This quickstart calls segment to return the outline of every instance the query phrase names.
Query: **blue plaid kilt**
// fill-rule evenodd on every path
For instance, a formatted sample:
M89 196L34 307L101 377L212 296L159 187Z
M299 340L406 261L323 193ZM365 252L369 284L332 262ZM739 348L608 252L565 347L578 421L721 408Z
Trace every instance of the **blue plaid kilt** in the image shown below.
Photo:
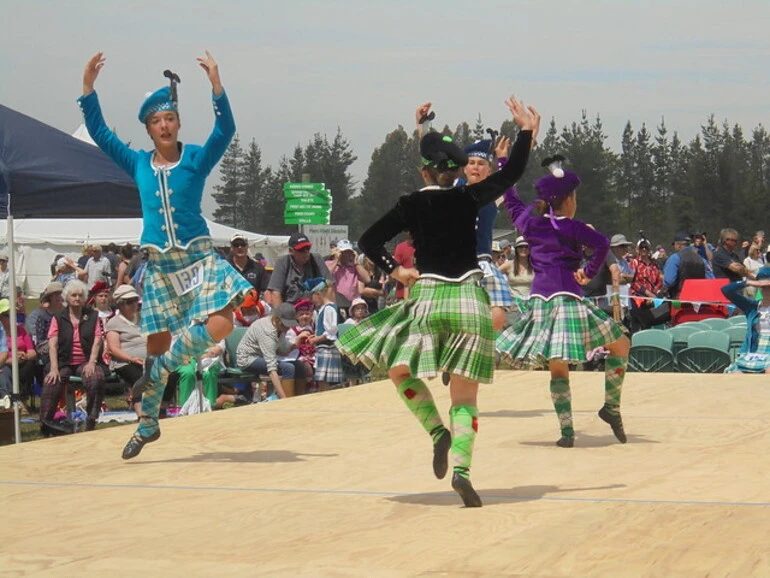
M479 286L480 272L460 281L449 281L426 277L420 278L412 288L407 299L367 317L341 335L336 342L339 350L354 363L361 363L370 369L376 366L386 369L398 366L407 366L412 376L420 378L431 378L443 371L459 375L469 380L491 384L494 370L494 339L488 294Z
M144 281L141 314L141 330L144 336L167 331L175 333L187 327L194 321L204 321L207 317L231 304L237 304L252 287L233 267L216 252L211 239L201 239L193 242L187 250L176 248L164 253L149 247L149 254ZM201 261L203 268L203 282L192 290L180 296L176 292L171 280L171 274L186 268Z
M739 372L750 373L764 373L770 366L770 336L760 334L756 352L742 353L737 358L725 371L725 373Z
M495 266L489 261L485 259L479 259L479 266L484 273L480 283L489 296L491 307L502 307L506 308L514 306L514 300L510 285L504 274Z
M339 350L333 345L316 345L315 372L314 378L316 382L322 381L332 384L344 382L345 378L343 371L341 356Z
M566 362L582 363L587 360L588 352L599 347L609 344L621 338L624 334L621 326L600 309L587 300L570 295L557 295L547 301L536 296L529 300L530 308L514 324L503 331L496 340L496 348L504 360L516 369L547 368L549 360L554 359Z

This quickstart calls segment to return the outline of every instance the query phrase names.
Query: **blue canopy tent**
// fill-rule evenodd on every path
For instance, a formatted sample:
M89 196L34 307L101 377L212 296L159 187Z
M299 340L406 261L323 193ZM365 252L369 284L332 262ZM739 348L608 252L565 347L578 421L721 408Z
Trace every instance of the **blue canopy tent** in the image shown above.
M7 236L11 282L11 319L16 319L15 298L16 288L13 235L13 217L36 218L102 218L135 217L141 215L139 196L132 179L97 148L54 128L4 106L0 105L0 218L7 217ZM15 410L15 442L20 443L20 426L18 371L16 359L16 324L10 323L13 366L13 398Z

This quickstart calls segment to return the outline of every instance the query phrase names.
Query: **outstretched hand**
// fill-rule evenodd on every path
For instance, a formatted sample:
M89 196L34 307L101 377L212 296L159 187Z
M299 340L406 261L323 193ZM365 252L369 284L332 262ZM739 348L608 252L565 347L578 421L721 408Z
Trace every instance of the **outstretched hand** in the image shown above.
M85 67L83 75L83 97L94 91L94 85L101 69L104 65L106 60L103 55L103 52L99 52L90 58Z
M511 142L509 138L503 135L498 140L495 146L495 157L498 159L503 158L507 158Z
M211 83L215 96L219 96L222 94L223 90L219 73L218 64L211 54L210 54L208 50L205 51L206 57L197 57L196 59L201 67L206 73L208 78Z
M525 107L523 102L517 100L512 94L505 102L512 114L514 122L518 125L521 130L531 130L533 133L533 143L539 132L541 117L534 107L530 106Z

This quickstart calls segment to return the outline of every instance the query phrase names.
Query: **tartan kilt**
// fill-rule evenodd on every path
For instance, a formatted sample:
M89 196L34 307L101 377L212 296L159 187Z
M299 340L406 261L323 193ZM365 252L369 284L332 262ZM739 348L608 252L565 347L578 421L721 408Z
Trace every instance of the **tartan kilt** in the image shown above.
M145 335L167 331L175 333L187 327L194 321L204 321L207 317L231 304L242 301L243 295L253 288L233 267L216 252L211 239L201 239L193 242L187 250L176 248L164 253L149 247L149 256L144 281L141 314L141 331ZM203 261L203 283L187 293L178 297L171 281L170 274L190 266L199 261Z
M316 346L315 367L315 371L314 378L316 382L323 381L331 384L340 383L345 380L340 353L334 346L322 345L324 346Z
M549 359L558 359L565 362L580 363L586 361L588 352L599 347L612 343L625 334L620 326L605 313L589 301L568 295L558 295L547 301L536 296L529 299L529 310L522 315L515 324L503 331L496 340L496 348L506 362L519 369L547 368Z
M494 352L494 340L488 295L479 285L480 275L472 275L462 281L447 281L430 278L420 278L410 291L409 298L383 310L361 321L337 339L337 348L354 363L361 363L369 369L378 366L387 369L403 365L408 367L412 376L420 378L431 378L443 371L459 375L469 380L485 383L492 382L495 357Z
M770 366L770 336L760 335L756 352L740 354L735 361L729 367L725 369L725 373L739 372L752 373L764 373Z
M490 300L490 306L495 307L502 307L507 308L515 305L510 285L504 274L495 266L483 259L479 261L479 266L485 274L480 283L487 293Z

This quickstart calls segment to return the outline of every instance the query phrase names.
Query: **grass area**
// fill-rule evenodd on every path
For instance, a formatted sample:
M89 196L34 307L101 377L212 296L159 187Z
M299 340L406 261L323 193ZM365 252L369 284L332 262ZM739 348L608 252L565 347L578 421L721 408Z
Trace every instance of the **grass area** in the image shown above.
M34 441L42 438L39 421L32 423L21 423L20 425L22 442ZM129 409L124 395L112 395L105 397L105 402L109 411L124 411ZM136 425L131 423L125 424L126 423L109 422L107 423L98 423L95 429L102 429L119 426L128 425ZM30 415L26 416L22 416L22 419L29 418L39 418L39 400L37 400L38 406L34 411L30 411ZM0 440L0 445L6 445L13 442L12 424L11 426L11 440ZM10 417L12 423L12 412Z

